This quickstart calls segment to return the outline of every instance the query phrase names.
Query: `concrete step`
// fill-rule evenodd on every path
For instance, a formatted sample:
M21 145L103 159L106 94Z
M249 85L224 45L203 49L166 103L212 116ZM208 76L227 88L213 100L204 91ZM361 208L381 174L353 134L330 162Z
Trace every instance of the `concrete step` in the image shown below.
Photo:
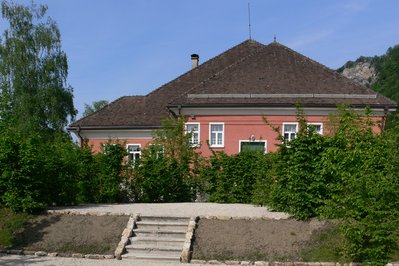
M180 260L181 252L160 251L150 251L147 250L143 251L132 251L126 254L129 254L136 257L145 257L149 258L151 257L156 259L157 258L166 258L164 257L170 258L174 258Z
M183 222L187 224L188 225L189 220L190 222L190 217L177 217L170 216L166 217L158 216L140 216L138 222L172 222L170 223L177 222Z
M139 228L133 230L133 235L137 237L159 237L160 239L175 238L180 238L185 239L186 230L153 230L139 229Z
M178 247L182 249L183 248L185 239L179 238L163 238L161 239L157 237L133 237L129 238L130 242L130 245L139 246L145 246L147 245L155 247Z
M136 224L137 228L141 229L150 230L177 230L186 231L188 226L188 222L171 222L153 221L138 221L140 222L136 222Z
M128 254L132 254L134 255L138 254L142 254L158 256L180 256L182 252L182 249L170 248L141 248L135 247L137 248L131 247L133 248L128 248L126 247Z
M144 260L155 260L159 261L176 262L180 262L180 255L164 255L148 254L144 253L140 254L132 254L129 253L122 255L123 260L124 259Z
M135 244L130 244L132 245L128 245L124 248L130 252L131 251L150 251L148 250L155 251L166 251L175 252L177 251L181 253L182 249L182 247L176 246L168 246L164 245L160 246L148 244L137 245Z
M139 220L135 222L137 227L133 229L133 235L129 239L130 243L125 247L127 253L121 256L122 258L140 260L155 260L179 262L185 242L185 237L187 232L190 219L189 217L171 217L149 216L139 216Z

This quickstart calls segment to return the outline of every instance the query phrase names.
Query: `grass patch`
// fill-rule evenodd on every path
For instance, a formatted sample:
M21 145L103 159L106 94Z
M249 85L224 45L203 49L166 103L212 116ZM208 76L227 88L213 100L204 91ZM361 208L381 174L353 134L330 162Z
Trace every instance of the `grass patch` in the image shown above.
M22 229L25 222L34 216L24 213L13 213L10 209L4 208L0 208L0 248L9 248L13 246L15 241L14 234L18 231Z
M315 233L310 241L308 246L300 251L300 255L303 261L333 261L331 262L345 261L342 255L342 251L344 247L344 237L341 232L337 224L332 224L327 228L322 230Z

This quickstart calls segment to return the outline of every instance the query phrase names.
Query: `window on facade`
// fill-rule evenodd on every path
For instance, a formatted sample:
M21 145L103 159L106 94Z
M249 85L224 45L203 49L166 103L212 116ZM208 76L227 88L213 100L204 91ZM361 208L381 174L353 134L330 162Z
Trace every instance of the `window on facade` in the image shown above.
M141 156L141 145L139 144L128 144L127 146L128 158L129 164L133 165L137 162L138 162Z
M240 141L240 152L253 151L260 151L264 153L266 150L266 142L264 141Z
M224 145L224 124L222 123L210 123L210 146L213 147L223 147Z
M284 123L283 126L283 134L284 142L288 142L293 140L296 138L298 130L298 124L296 123Z
M115 144L109 143L104 143L100 144L102 145L102 150L104 154L105 154L109 153L111 148L113 147L111 146L115 146Z
M308 123L308 129L310 130L314 130L315 133L322 135L323 133L323 124L321 123Z
M189 140L189 144L193 146L196 146L200 144L200 127L199 123L186 123L185 128L186 135L187 134L191 134L191 139Z
M165 147L161 144L155 143L151 143L149 146L149 151L151 154L151 155L156 157L157 159L163 156L165 152Z

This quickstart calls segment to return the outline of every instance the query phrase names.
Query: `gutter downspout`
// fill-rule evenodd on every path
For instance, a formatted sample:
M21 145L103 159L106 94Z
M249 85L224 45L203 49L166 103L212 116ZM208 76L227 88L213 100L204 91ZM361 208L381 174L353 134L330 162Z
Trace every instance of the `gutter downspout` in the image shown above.
M384 115L382 121L381 128L381 132L384 132L385 127L387 123L388 114L388 110L389 110L387 106L385 106L384 109Z
M168 108L170 113L171 113L174 118L177 118L181 116L181 109L182 109L181 105L178 105L177 107L178 111L177 115L171 108Z
M83 138L80 134L81 128L80 130L80 126L78 126L76 132L79 138L80 146L82 149L84 140Z
M181 114L182 106L180 105L178 105L178 115L180 118Z

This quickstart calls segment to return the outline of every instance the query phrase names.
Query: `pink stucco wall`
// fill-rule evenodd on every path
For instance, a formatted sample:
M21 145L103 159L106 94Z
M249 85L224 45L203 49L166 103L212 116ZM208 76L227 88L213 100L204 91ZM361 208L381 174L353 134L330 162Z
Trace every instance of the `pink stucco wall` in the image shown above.
M117 139L118 143L120 143L124 145L131 144L140 144L142 149L152 141L149 139ZM93 147L92 148L92 151L95 153L101 152L101 148L103 143L108 143L109 139L108 138L106 139L89 139L88 142L89 146Z
M204 156L210 156L212 153L211 149L218 151L224 150L228 154L234 154L239 152L240 140L249 140L253 135L256 141L261 140L266 141L266 152L274 152L277 148L275 145L280 141L276 140L278 135L270 126L265 123L262 116L199 116L193 119L191 117L187 122L200 123L200 135L201 151ZM210 148L208 144L210 137L210 130L209 123L224 123L224 148ZM267 118L268 122L275 127L279 127L281 132L283 123L296 123L296 116L271 116ZM327 117L321 116L309 116L307 118L309 123L324 123L327 119Z
M218 148L211 148L215 151L220 151L224 150L227 154L235 154L239 152L240 140L249 140L253 135L256 141L266 141L266 152L273 152L277 150L276 144L278 144L277 133L268 125L264 121L262 116L198 116L194 118L189 117L187 122L200 123L200 143L201 145L199 150L203 156L210 156L212 153L211 149L207 143L210 141L210 123L224 123L224 147ZM271 116L267 118L268 122L274 126L280 128L280 134L284 123L297 123L296 116ZM328 133L328 129L325 125L326 121L328 121L328 117L324 116L306 116L308 123L323 123L323 135ZM121 139L117 141L127 144L140 144L142 148L146 147L151 141L150 139ZM89 139L89 145L93 146L93 151L97 152L101 151L101 144L108 142L108 139ZM373 130L377 133L380 133L380 128L376 125ZM383 117L374 117L375 122L380 122Z

